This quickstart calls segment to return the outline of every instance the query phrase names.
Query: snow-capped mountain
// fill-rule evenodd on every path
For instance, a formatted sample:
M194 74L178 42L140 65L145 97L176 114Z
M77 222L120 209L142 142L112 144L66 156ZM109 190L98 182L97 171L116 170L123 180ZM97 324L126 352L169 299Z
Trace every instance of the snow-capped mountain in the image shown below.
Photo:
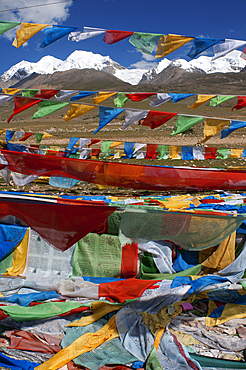
M26 61L22 61L13 66L0 77L0 84L5 84L11 79L15 78L15 81L19 81L35 72L43 75L48 74L52 74L56 72L62 72L74 69L93 69L106 72L113 75L123 81L136 86L143 78L147 81L150 81L170 65L179 67L187 72L195 72L199 71L208 74L219 72L221 73L234 72L238 72L246 66L246 61L240 57L241 52L236 50L228 54L227 56L214 60L210 57L205 56L201 56L196 59L189 61L183 59L179 59L172 61L166 58L162 59L158 64L156 68L148 70L148 69L125 68L118 63L114 61L108 56L104 56L81 50L76 50L64 61L51 56L45 56L36 63Z

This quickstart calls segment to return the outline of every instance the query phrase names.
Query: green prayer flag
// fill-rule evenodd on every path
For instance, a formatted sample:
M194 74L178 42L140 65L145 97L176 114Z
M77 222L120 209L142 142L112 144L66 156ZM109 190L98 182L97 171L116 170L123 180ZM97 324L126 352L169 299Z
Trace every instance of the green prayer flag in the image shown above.
M231 99L235 97L235 95L218 95L218 96L211 99L210 102L210 106L217 106L222 103Z
M22 96L25 97L34 97L35 94L39 92L39 89L22 89Z
M186 131L206 118L201 116L200 117L190 116L179 115L177 121L175 122L173 131L170 135L170 136L185 132Z
M122 108L124 105L128 100L128 99L125 94L126 93L118 93L117 96L118 97L114 99L114 105L117 107Z
M129 42L138 49L144 53L151 54L156 44L159 40L162 35L163 37L163 34L162 34L142 33L134 32L134 34L130 37Z
M159 361L156 349L154 345L152 345L150 354L149 355L147 359L145 369L148 370L163 370L163 369Z
M112 141L102 141L101 146L101 150L102 158L107 158L111 153L111 151L109 149L111 145L114 142Z
M147 272L142 273L141 278L141 279L150 280L161 280L165 279L170 280L174 280L175 277L180 276L198 275L198 274L202 269L203 266L201 264L197 264L199 265L193 266L183 271L177 273L171 274L152 273L145 273Z
M69 104L69 102L61 102L45 101L45 100L39 103L38 111L34 113L32 119L41 118L55 112L60 109L61 109Z
M43 135L42 133L35 133L36 139L36 143L40 143L42 139Z
M19 306L1 306L2 310L17 322L29 321L36 320L40 320L48 318L53 317L69 312L70 310L78 308L82 306L82 304L77 302L71 301L66 302L49 302L34 306L29 307Z
M220 148L222 149L218 148L216 154L216 158L219 159L224 159L229 158L230 150L231 149L225 148L227 149Z
M169 157L169 146L167 145L158 145L157 150L159 154L158 155L158 159L168 159Z
M21 24L19 23L21 22L16 22L4 21L0 21L0 35L13 28Z

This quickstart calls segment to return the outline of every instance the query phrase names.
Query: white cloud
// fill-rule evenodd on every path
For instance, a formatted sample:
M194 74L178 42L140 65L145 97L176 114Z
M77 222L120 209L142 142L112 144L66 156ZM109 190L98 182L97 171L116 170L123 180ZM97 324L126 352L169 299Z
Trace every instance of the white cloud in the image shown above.
M142 52L136 48L132 49L126 50L131 53L136 53L141 55L140 60L130 65L129 68L146 69L150 69L154 68L158 65L159 61L159 60L154 57L154 55L146 54Z
M16 9L21 8L26 8L13 11L5 12L1 13L1 20L23 22L37 23L44 24L58 24L64 22L69 16L69 9L73 2L59 3L60 0L1 0L0 5L0 10ZM10 30L3 34L8 39L12 40L15 35L16 27L15 29ZM28 6L34 6L37 5L43 5L45 6L40 6L28 8ZM48 4L57 2L57 4L53 4L49 5Z

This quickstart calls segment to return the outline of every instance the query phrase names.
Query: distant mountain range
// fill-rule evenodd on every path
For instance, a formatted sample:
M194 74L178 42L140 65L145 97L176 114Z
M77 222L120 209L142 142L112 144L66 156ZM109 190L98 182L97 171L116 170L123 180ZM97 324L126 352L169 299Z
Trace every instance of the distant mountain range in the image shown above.
M64 61L60 60L51 56L45 56L36 63L32 63L27 61L23 61L13 66L7 71L0 76L0 87L6 87L13 86L23 88L31 88L35 87L69 89L88 89L93 90L102 89L124 91L145 90L148 84L148 91L155 91L157 86L162 89L178 91L194 92L197 88L199 93L213 92L222 93L245 94L246 65L246 61L240 57L241 51L234 51L226 56L213 61L211 57L201 56L188 62L183 59L178 59L172 62L166 58L162 59L156 68L150 70L138 69L131 69L123 67L108 56L104 56L80 50L76 50Z

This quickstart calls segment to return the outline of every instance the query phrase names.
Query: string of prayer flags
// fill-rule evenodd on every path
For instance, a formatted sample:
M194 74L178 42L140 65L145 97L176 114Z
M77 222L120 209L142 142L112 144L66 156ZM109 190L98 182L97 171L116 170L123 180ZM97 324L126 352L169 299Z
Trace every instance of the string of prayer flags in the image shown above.
M244 121L236 121L232 120L231 123L230 127L227 129L221 131L221 139L222 139L228 136L229 135L234 131L240 128L242 128L246 127L246 122Z
M113 44L118 42L133 35L134 33L135 32L123 31L111 30L107 30L105 33L104 38L103 36L103 41L108 44Z
M235 95L217 95L217 96L211 99L210 102L210 106L217 106L222 103L227 101L235 97Z
M116 108L111 108L99 106L99 124L98 128L94 131L93 135L95 134L110 122L115 118L121 113L125 110L124 109Z
M205 119L204 132L204 139L201 140L201 143L205 143L207 141L222 129L226 124L230 123L230 120L208 118L207 118Z
M216 59L224 56L230 52L239 48L245 45L246 43L246 41L237 40L231 39L225 39L223 43L220 43L213 46L214 55L211 60L215 60Z
M150 102L150 104L152 107L156 107L159 106L164 103L170 100L171 100L171 98L170 94L164 93L158 93L157 95L157 99Z
M55 95L56 99L60 101L65 99L70 96L75 94L78 93L78 90L60 90L60 94L58 97L57 94Z
M164 35L160 37L157 47L157 51L155 55L156 58L162 58L168 55L184 45L194 39L194 37L188 37L179 35L169 34L168 35Z
M141 124L141 125L151 127L149 128L154 129L158 127L172 118L176 115L178 114L176 113L170 113L155 111L150 110L148 113L147 117L145 118Z
M93 37L98 36L106 32L106 29L97 28L87 27L83 27L83 31L74 31L69 33L68 38L69 41L75 41L77 42L85 40Z
M40 24L28 23L22 22L24 23L21 23L20 27L16 32L16 37L13 42L12 45L18 48L22 45L37 33L49 25L45 24Z
M57 25L55 26L51 26L44 29L44 40L40 46L42 48L46 47L47 46L56 41L64 36L77 29L77 27L70 27Z
M96 108L96 107L91 105L75 104L70 104L70 109L67 113L63 118L66 122L70 121L70 120L83 115Z
M186 131L205 119L206 118L201 116L195 117L193 116L179 115L178 118L175 123L174 126L172 133L169 135L172 136L181 133L185 132Z
M95 94L97 92L89 91L79 91L79 93L77 95L73 96L68 100L70 101L76 101L91 95Z
M117 93L115 92L106 92L100 91L102 92L98 92L97 97L93 98L93 100L94 104L98 104L103 101L115 95Z
M236 105L232 108L232 112L234 109L238 110L244 108L246 105L246 96L238 96L238 101Z
M114 105L119 108L122 108L127 101L128 101L128 97L126 97L126 94L121 92L120 91L117 95L117 98L114 99Z
M34 113L33 117L31 118L34 119L41 118L53 113L63 108L69 104L68 102L58 102L48 101L44 100L39 103L38 111Z
M125 129L131 125L147 117L149 110L135 111L137 110L131 109L126 109L125 112L125 122L121 128L121 129Z
M156 44L159 40L161 36L164 36L162 34L158 34L144 33L134 32L132 36L130 37L129 42L135 47L139 50L143 52L143 53L150 54L152 53Z
M20 23L20 22L3 21L2 21L0 21L0 35L13 28L21 24Z
M204 51L211 47L220 42L222 42L225 40L221 39L209 38L195 37L193 41L193 45L187 55L192 59L193 58L194 58Z
M188 107L194 109L195 109L204 103L213 98L217 96L215 95L198 95L197 97L197 101L191 106Z

